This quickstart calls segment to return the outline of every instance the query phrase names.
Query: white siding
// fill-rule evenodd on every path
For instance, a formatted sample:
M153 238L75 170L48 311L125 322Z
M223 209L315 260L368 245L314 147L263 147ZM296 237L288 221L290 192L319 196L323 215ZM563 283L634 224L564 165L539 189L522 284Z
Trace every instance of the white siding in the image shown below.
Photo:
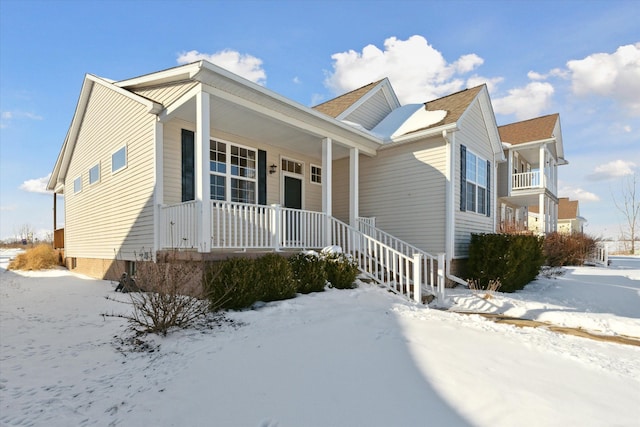
M349 157L334 161L332 165L333 172L332 177L332 213L334 217L346 223L349 223L350 192L349 185L350 180L349 163ZM360 164L360 172L362 175L362 164ZM362 161L365 156L360 156L360 161ZM362 216L362 212L360 212L360 216Z
M154 128L154 115L147 113L146 107L99 84L95 84L91 93L66 178L65 187L72 190L74 179L81 175L83 184L82 193L74 194L71 190L65 193L66 231L66 255L70 257L113 259L114 255L123 260L134 260L134 252L149 251L153 248ZM113 175L111 171L111 154L126 144L128 166ZM89 186L89 169L100 162L100 181Z
M460 212L460 145L465 145L467 149L491 162L492 168L496 166L485 122L477 100L469 109L465 115L461 128L455 135L455 154L454 195L455 227L454 258L464 258L468 256L468 246L472 233L494 233L493 218L496 213L496 180L494 175L491 176L491 217L471 212Z
M383 91L380 90L370 98L362 105L345 117L346 120L361 124L365 128L370 130L374 127L392 111L384 95Z
M233 135L222 133L212 128L210 137L258 150L265 150L267 154L267 204L282 204L281 194L282 190L281 157L304 162L303 190L304 196L304 210L321 211L322 207L321 195L323 190L320 185L310 182L310 167L312 163L317 166L321 166L321 159L301 155L292 151ZM195 124L181 120L175 119L164 124L164 204L172 204L181 202L181 129L195 131ZM277 166L276 173L269 174L269 167L272 163ZM318 144L322 143L318 139Z
M372 158L360 156L360 216L376 216L376 225L383 230L432 254L445 251L445 213L446 157L445 144L441 137L402 145L379 151L378 156Z

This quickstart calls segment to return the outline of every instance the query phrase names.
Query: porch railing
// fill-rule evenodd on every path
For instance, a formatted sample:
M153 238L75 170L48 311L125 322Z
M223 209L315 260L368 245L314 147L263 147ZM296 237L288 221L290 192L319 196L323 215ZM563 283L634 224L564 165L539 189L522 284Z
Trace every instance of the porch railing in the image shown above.
M541 187L540 175L539 171L534 171L532 172L516 173L512 175L512 190L518 190L532 188L536 188Z
M212 248L247 249L272 249L277 250L286 248L317 249L330 245L338 245L356 261L361 271L378 282L416 301L421 301L423 288L433 291L437 280L434 257L374 227L368 221L360 221L361 229L353 227L321 212L283 208L277 205L267 206L211 201L209 205L211 212L211 222L209 232ZM160 206L160 248L198 248L199 218L199 204L193 201L170 206Z

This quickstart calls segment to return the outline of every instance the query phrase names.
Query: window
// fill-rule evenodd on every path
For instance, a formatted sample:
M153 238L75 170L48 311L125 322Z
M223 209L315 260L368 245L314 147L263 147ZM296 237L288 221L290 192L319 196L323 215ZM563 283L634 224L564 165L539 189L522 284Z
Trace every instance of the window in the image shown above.
M82 191L82 177L80 176L75 179L73 183L74 193L78 193Z
M124 146L112 154L112 174L122 169L126 168L127 164L127 157L126 146Z
M322 178L321 167L316 166L312 164L311 167L311 174L310 179L312 183L322 184Z
M461 210L468 211L490 216L490 162L478 156L463 146L461 148Z
M100 164L98 163L89 170L89 183L90 185L100 181Z
M291 160L282 158L282 171L287 172L293 173L301 175L304 173L302 171L303 165L301 162L298 162Z
M230 193L229 197L231 202L252 203L256 203L257 158L257 154L256 150L239 146L232 144L214 140L210 140L210 183L211 199L216 200L227 200L227 187Z

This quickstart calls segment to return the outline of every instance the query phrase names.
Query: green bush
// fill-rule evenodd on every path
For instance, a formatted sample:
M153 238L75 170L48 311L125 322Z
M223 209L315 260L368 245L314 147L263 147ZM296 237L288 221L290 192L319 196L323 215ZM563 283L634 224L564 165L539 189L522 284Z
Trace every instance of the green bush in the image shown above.
M222 300L221 308L237 310L249 307L255 302L259 300L261 296L256 285L255 269L253 260L245 258L230 258L225 261L212 263L208 265L205 273L203 286L211 302Z
M305 294L324 291L327 280L327 274L325 268L325 263L321 260L317 254L307 253L299 253L289 258L289 259L295 283L297 288L297 292Z
M347 255L343 253L330 253L328 254L324 254L325 268L327 274L327 278L332 287L339 289L351 289L356 287L355 280L359 272L357 264Z
M256 280L255 285L258 287L257 294L261 297L257 300L267 302L287 299L292 298L296 295L296 283L293 277L292 270L290 265L286 258L276 254L267 254L253 261L254 265Z
M498 281L502 284L500 290L504 292L513 292L524 288L524 286L536 278L544 262L543 247L543 238L531 235L499 234L472 234L469 249L469 258L467 266L469 279L475 282L481 289L486 289L492 281Z
M589 236L582 233L574 234L566 234L554 232L546 236L544 242L544 251L547 265L551 267L570 266L576 266L583 265L596 248L597 240Z

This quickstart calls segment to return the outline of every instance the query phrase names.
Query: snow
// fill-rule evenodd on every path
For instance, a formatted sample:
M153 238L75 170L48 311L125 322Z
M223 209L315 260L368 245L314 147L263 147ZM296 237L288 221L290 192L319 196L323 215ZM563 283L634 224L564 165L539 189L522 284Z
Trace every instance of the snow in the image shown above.
M439 122L445 118L447 114L445 110L427 111L424 104L408 104L394 110L370 131L375 135L379 135L380 138L388 142L395 138L417 130L425 128Z
M122 345L126 324L122 318L101 316L128 307L103 297L127 298L114 292L115 283L87 278L61 269L38 272L4 271L8 258L16 253L0 252L0 376L0 426L247 426L251 427L324 426L640 426L640 347L599 341L557 333L543 328L523 328L495 323L475 314L461 314L418 305L370 284L354 290L331 290L264 305L261 309L226 313L228 321L213 329L177 331L165 337L145 338L154 351L134 352ZM449 290L449 301L452 310L502 313L584 328L607 334L623 334L640 338L640 258L618 257L609 268L582 267L566 268L562 276L542 277L514 295L496 293L488 301L468 291Z

